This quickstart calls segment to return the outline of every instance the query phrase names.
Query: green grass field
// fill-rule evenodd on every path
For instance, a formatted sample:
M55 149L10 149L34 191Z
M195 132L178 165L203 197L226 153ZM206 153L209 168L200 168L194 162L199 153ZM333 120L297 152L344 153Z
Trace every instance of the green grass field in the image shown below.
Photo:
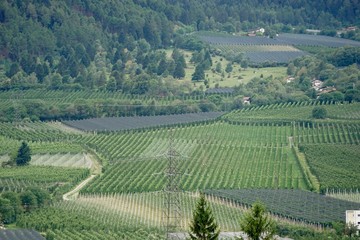
M225 58L218 56L213 56L212 58L213 64L210 70L205 70L205 76L209 83L209 88L222 87L232 87L237 86L241 84L246 84L254 78L260 78L262 75L264 78L272 76L275 78L285 79L287 76L286 71L286 67L278 67L256 68L241 68L239 64L233 63L233 70L229 74L224 71L228 62ZM184 55L187 66L185 69L185 77L181 81L186 81L190 83L197 89L201 88L206 89L203 81L196 82L191 80L193 74L195 70L195 65L192 63L190 61L192 55L192 51L188 51L180 50ZM222 73L216 73L215 68L217 63L220 63L224 72L224 76ZM168 58L171 58L172 49L168 49L166 52Z

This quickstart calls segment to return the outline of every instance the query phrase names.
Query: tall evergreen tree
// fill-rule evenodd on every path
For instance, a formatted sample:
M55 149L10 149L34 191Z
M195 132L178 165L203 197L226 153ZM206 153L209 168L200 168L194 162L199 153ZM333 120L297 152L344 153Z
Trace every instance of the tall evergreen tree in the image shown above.
M174 64L176 64L175 67L173 74L174 79L175 78L180 78L178 79L185 77L185 72L183 63L180 61L178 61Z
M205 78L204 66L202 64L198 64L195 69L195 71L192 76L192 80L198 81L200 80L204 80Z
M31 152L29 147L26 142L22 142L22 143L18 151L18 153L15 160L17 165L20 166L26 165L30 162L31 158Z
M210 65L209 67L212 66L212 60L209 50L208 50L205 52L204 61L208 60Z
M225 70L228 74L229 73L233 71L233 68L231 63L229 62L226 67Z
M221 73L222 69L222 66L220 62L218 62L216 66L215 70L217 73Z
M195 239L210 240L218 239L219 233L220 235L220 230L213 216L211 208L209 207L204 194L202 193L198 202L195 210L193 214L193 219L190 224L190 235L191 239Z
M158 65L157 72L158 75L162 75L167 69L168 65L165 57L161 59Z

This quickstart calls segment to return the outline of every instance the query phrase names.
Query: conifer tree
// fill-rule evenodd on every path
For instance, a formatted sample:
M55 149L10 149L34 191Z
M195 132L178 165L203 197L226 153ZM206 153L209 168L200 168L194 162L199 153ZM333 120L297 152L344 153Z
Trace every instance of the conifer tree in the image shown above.
M30 162L31 158L31 152L29 147L26 142L22 142L22 144L19 149L17 155L15 159L17 165L20 166L26 165Z
M209 207L204 194L202 193L198 202L195 210L193 214L193 219L190 224L190 235L191 239L195 239L210 240L218 239L219 233L220 235L220 230L213 216L211 208Z
M208 60L210 65L209 67L212 66L212 60L209 50L208 50L205 52L204 61Z
M192 80L199 81L199 80L203 80L205 79L205 75L204 68L202 64L198 64L196 67L194 72L192 76Z
M175 67L173 75L174 78L180 78L178 79L185 77L185 72L183 63L181 61L177 61Z
M245 213L242 218L240 222L240 227L242 231L246 233L249 239L254 240L258 240L262 239L264 240L268 240L272 239L275 232L275 222L265 213L266 209L264 205L259 202L255 202L249 212Z
M225 71L228 73L232 72L233 70L232 64L229 62L226 67Z
M221 73L222 71L222 67L220 62L218 62L216 66L215 70L217 73Z
M165 57L161 59L158 65L157 72L158 75L162 75L167 69L168 65Z

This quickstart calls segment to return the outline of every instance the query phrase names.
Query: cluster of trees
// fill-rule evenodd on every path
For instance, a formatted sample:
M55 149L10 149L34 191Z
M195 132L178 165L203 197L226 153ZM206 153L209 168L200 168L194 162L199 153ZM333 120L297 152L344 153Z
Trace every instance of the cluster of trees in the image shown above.
M191 60L194 64L196 64L195 70L192 76L192 80L194 81L198 81L206 79L205 78L205 70L209 70L211 67L213 63L211 58L210 51L207 49L203 49L203 50L196 52L193 53Z
M283 102L290 102L307 101L311 99L302 92L298 90L293 86L285 84L283 79L274 77L271 74L270 76L256 77L246 84L242 84L236 87L234 95L239 95L233 100L234 106L244 107L241 105L242 96L246 96L251 97L251 105L264 105Z
M5 224L9 224L15 222L19 215L26 212L30 212L38 208L46 206L50 204L51 198L49 192L45 190L38 188L34 188L25 189L25 191L19 193L10 191L0 193L0 222Z
M14 1L7 0L0 3L0 54L5 72L1 77L0 89L38 87L79 89L84 88L116 91L121 90L125 92L142 94L151 92L164 76L173 76L172 80L184 78L184 60L180 58L167 59L164 53L155 49L175 46L200 51L205 48L202 43L186 33L195 30L218 30L231 32L249 29L260 26L269 26L280 31L292 31L292 26L316 27L327 26L339 26L343 24L353 24L356 14L359 10L357 5L349 0L344 2L335 0L326 4L307 0L298 1L294 0L278 3L261 0L253 1L225 1L212 0L208 1L150 0L122 1L114 4L110 1L80 0L58 1L53 0L41 1L34 0L24 1ZM202 79L202 69L208 67L208 63L200 61L194 79Z
M106 116L107 117L143 116L162 115L190 113L216 111L233 109L228 100L219 95L212 95L208 96L198 95L194 95L193 99L186 100L180 99L175 99L167 104L158 103L156 100L145 103L140 100L126 100L122 101L112 100L80 99L73 102L65 103L47 102L44 100L34 100L18 101L14 106L2 106L0 113L0 121L4 122L19 121L18 117L26 121L33 121L70 120L74 120ZM178 90L182 90L178 85ZM199 100L195 99L198 96Z
M147 67L139 67L142 63L139 58L149 54L149 50L169 46L172 38L173 28L173 23L167 19L164 15L149 8L144 8L140 5L130 1L114 4L109 1L51 1L33 1L1 1L0 6L0 56L6 60L4 64L6 72L0 84L2 88L44 86L52 88L76 88L83 87L116 90L121 89L125 65L129 61L137 63L134 72L138 68L143 70ZM147 61L152 60L153 56L149 55Z
M312 87L312 80L317 79L322 81L322 87L324 88L329 87L337 89L329 93L320 94L319 100L324 101L360 101L360 70L357 64L359 64L357 56L360 56L359 49L360 48L346 47L344 48L340 48L329 54L323 54L316 57L308 56L296 59L290 63L289 63L287 71L288 75L295 77L295 81L289 85L306 93L308 97L313 99L317 98L317 93Z
M249 239L253 240L268 239L272 239L275 233L275 223L266 212L265 206L261 202L256 202L249 211L245 213L240 221L240 227L243 232L247 235ZM214 218L211 208L207 202L204 194L201 194L197 204L196 208L193 213L193 218L190 224L190 230L189 234L191 239L212 240L218 239L220 234L220 229Z
M323 27L334 27L341 26L341 23L350 24L354 24L357 15L359 11L359 7L355 2L350 0L344 1L335 0L329 1L319 1L315 2L306 0L297 1L297 0L280 1L257 0L254 1L250 0L240 1L232 0L228 1L212 0L207 0L193 1L189 0L183 1L176 0L169 2L165 0L149 1L135 1L145 7L151 8L157 11L163 12L167 18L173 21L179 21L187 25L195 24L196 28L200 30L220 30L230 32L238 31L241 29L251 28L254 24L267 24L269 25L279 23L296 26L301 25Z

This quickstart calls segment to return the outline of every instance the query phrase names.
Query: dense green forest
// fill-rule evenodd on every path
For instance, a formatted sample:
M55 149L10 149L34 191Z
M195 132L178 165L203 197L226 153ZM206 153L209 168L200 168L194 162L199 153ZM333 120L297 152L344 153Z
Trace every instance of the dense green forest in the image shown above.
M208 1L146 0L104 1L84 0L48 1L29 0L25 1L5 0L0 3L0 88L4 90L14 88L44 87L52 89L92 89L116 91L120 90L127 93L138 94L152 93L157 95L172 92L171 86L165 86L160 94L157 85L183 78L183 57L175 52L170 59L162 49L172 47L200 50L206 48L204 44L191 37L188 33L201 30L220 31L231 33L251 30L261 26L278 32L303 32L306 28L335 29L358 24L359 6L355 1L346 0L322 1L265 1L224 1L214 0ZM358 29L353 37L358 33Z

